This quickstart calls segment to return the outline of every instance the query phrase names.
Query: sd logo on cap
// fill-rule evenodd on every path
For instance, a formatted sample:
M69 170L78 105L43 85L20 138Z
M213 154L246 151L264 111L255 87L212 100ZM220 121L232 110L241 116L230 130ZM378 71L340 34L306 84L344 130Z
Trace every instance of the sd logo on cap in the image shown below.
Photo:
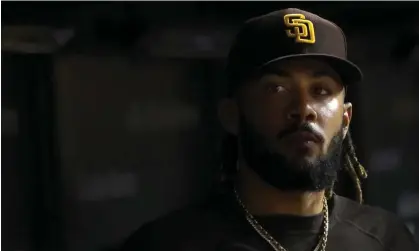
M312 22L308 20L306 20L304 15L302 14L286 14L288 15L284 15L284 22L286 26L290 28L291 29L286 30L286 32L287 36L291 38L295 38L295 42L300 43L305 43L314 44L316 40L315 39L315 35L314 26Z

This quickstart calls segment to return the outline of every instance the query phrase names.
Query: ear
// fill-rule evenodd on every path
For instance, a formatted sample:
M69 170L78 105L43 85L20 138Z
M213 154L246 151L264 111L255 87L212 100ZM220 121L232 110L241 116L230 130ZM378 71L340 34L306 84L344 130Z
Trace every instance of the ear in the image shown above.
M239 123L239 111L237 103L235 99L231 98L224 98L219 102L218 107L218 117L220 121L223 128L229 133L237 136L238 135Z
M349 132L349 127L352 117L352 104L349 102L348 102L344 104L343 122L342 127L343 125L343 133L344 138L346 137L348 130Z

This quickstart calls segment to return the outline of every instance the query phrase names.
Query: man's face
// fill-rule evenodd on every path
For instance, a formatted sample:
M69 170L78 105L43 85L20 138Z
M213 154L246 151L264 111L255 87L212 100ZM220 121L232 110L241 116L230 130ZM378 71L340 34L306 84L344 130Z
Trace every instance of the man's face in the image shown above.
M305 60L288 60L271 66L263 72L262 76L248 82L237 94L238 114L238 123L237 134L239 138L241 155L247 165L266 181L277 188L284 190L320 190L331 186L336 177L337 170L340 166L341 152L341 145L351 118L351 104L344 104L344 89L338 76L329 66L319 61Z

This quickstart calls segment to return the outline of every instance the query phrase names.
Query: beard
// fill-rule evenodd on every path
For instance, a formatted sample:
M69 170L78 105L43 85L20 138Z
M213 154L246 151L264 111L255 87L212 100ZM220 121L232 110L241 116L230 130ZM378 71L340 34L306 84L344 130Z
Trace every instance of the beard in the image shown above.
M318 191L332 187L337 178L338 171L341 165L341 160L343 136L343 127L334 135L328 148L326 154L320 156L313 160L292 161L269 145L267 138L256 131L251 124L245 120L244 116L241 116L239 138L243 157L246 163L259 177L269 184L281 190L288 191ZM276 142L280 138L294 132L302 130L313 132L308 124L291 129L278 135Z

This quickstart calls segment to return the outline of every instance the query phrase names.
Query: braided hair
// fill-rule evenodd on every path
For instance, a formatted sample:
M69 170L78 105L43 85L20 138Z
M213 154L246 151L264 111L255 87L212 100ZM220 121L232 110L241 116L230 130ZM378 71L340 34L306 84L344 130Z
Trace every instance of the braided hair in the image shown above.
M350 133L348 132L342 144L342 152L343 150L342 159L343 169L348 172L349 175L355 186L356 192L356 199L359 203L363 203L363 196L361 184L361 180L367 178L367 173L364 167L360 163L355 153L355 149ZM222 148L222 152L221 179L223 183L231 185L232 178L236 172L236 164L238 153L238 140L236 136L228 134L225 138L223 142ZM333 190L334 186L332 184L332 187L326 190L326 195L329 199L333 194Z
M354 183L356 190L356 198L359 203L363 203L363 196L361 184L361 180L366 179L367 175L366 169L364 167L359 161L356 155L354 145L349 130L344 140L342 145L343 147L342 152L343 150L342 158L343 156L343 164L344 170L346 170ZM327 191L327 196L331 196L332 191L333 187Z

